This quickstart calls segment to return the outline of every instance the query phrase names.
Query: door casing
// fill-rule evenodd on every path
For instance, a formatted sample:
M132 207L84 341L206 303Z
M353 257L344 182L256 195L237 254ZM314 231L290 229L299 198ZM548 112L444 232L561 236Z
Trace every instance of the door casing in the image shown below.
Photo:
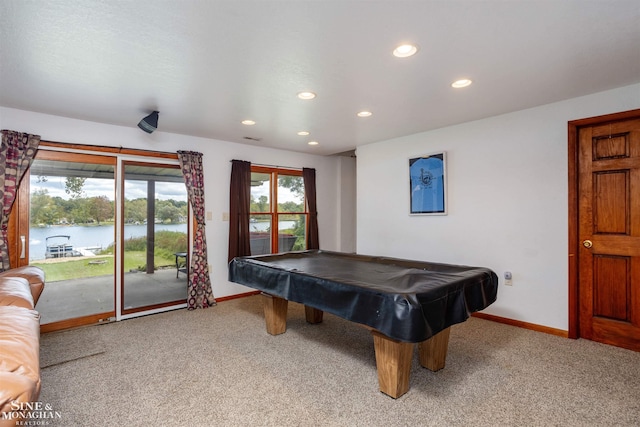
M578 170L578 132L581 127L592 126L615 121L640 118L640 109L582 119L568 122L568 229L568 294L569 308L568 337L575 339L580 338L579 317L579 283L578 252L580 243L578 234L579 218L578 202L580 197L578 185L579 181Z

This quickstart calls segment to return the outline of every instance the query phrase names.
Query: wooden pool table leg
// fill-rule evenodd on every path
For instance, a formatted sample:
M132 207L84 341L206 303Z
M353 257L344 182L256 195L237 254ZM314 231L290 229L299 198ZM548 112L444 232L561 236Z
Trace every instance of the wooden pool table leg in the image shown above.
M419 350L419 359L422 366L432 371L437 371L444 368L447 354L450 331L450 327L443 330L429 339L418 344Z
M409 380L414 344L398 341L390 338L374 330L372 332L374 343L376 362L380 391L394 398L398 398L407 392L409 388Z
M380 391L394 398L398 398L407 392L409 388L410 371L413 353L414 344L394 340L375 330L372 330ZM420 365L433 371L439 370L445 367L450 331L449 327L429 339L418 344Z
M286 330L286 321L288 305L288 300L267 294L262 293L263 297L263 305L267 332L272 335L276 335L284 333Z
M306 321L309 323L314 324L321 323L323 320L323 311L315 308L311 307L305 305L305 313Z

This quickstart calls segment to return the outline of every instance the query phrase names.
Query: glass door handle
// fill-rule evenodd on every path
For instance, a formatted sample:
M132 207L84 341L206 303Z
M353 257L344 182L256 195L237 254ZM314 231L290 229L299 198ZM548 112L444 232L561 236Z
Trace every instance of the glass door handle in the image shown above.
M22 235L20 236L21 246L20 259L24 259L26 255L26 239L24 235Z

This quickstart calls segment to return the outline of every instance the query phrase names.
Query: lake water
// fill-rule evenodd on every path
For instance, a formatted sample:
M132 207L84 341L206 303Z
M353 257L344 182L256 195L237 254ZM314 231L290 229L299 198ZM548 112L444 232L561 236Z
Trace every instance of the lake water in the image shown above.
M70 236L69 242L74 248L99 247L106 248L114 242L115 238L114 229L114 225L105 225L103 226L56 226L30 229L29 250L30 260L41 260L45 258L46 246L46 238L51 236L60 235L66 235ZM124 230L124 237L127 239L134 237L146 236L146 225L125 225ZM155 231L167 230L172 231L187 232L187 224L155 224ZM68 242L66 238L49 239L49 244L59 244Z
M112 244L115 240L114 225L104 225L102 226L57 226L37 228L35 227L30 229L29 249L29 255L30 261L45 259L46 245L46 238L51 236L60 235L66 235L70 236L69 243L75 248L100 247L105 248ZM125 225L124 230L124 235L125 239L146 236L146 225ZM167 230L172 231L187 232L187 224L155 224L155 231ZM266 231L270 226L269 222L259 222L250 224L251 231ZM295 226L295 221L281 221L279 225L280 229L287 229ZM66 238L49 239L49 244L59 244L68 242Z

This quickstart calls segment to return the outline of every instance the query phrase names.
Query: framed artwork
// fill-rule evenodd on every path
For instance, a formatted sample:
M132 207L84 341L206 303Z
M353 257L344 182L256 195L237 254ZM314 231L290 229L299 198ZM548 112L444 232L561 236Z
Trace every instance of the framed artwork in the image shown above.
M430 155L409 159L410 185L410 215L447 215L446 184L446 152L440 152Z

